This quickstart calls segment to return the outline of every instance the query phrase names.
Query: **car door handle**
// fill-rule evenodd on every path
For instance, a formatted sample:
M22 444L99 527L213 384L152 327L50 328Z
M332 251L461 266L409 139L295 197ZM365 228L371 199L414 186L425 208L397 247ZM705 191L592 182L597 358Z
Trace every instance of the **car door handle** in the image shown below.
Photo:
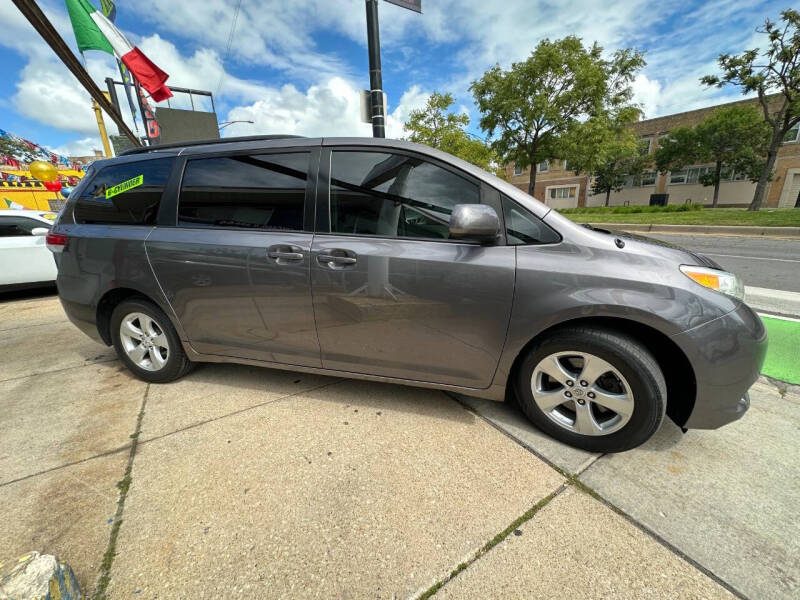
M331 262L339 264L354 264L358 261L356 258L344 256L326 255L318 255L318 262L330 263Z
M357 260L354 252L347 250L338 249L328 250L328 253L319 254L317 257L317 261L322 265L334 269L356 264Z
M277 246L273 246L268 249L268 257L274 259L280 264L287 262L295 262L303 260L304 256L300 247L296 246L289 246L279 245Z

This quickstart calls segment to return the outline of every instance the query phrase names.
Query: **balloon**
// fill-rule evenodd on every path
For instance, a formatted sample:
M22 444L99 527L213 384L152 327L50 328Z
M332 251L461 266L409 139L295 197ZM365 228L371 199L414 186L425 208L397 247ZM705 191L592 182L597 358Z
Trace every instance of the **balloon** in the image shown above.
M44 185L47 190L54 192L59 192L62 188L61 182L56 180L57 181L44 181Z
M41 161L35 161L30 164L29 169L33 177L43 182L52 182L57 178L58 172L55 166L47 162Z

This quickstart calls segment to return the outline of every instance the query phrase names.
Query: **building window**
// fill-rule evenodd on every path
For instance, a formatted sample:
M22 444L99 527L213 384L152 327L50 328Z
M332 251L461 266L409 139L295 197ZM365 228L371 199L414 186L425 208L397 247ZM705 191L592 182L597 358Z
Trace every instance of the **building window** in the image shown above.
M513 171L513 174L516 176L522 175L523 173L523 169L522 167L515 164Z
M683 169L681 170L673 171L670 173L669 184L683 184L687 182L687 169Z
M783 139L783 143L788 143L797 142L800 135L800 123L797 123L786 133Z
M548 160L544 160L537 165L537 171L540 173L548 172L549 170L549 162Z
M564 169L567 171L576 171L576 167L574 164L567 160L568 161L564 161Z
M550 199L560 199L575 198L577 191L576 186L571 186L567 187L550 188L549 193Z
M656 171L646 171L641 174L640 179L640 186L651 186L655 185L656 179Z
M652 143L652 138L648 137L644 138L640 138L638 141L638 148L639 154L643 156L649 154L651 149Z
M713 171L713 167L693 167L686 170L687 174L686 177L686 183L693 184L699 183L702 176L708 173Z

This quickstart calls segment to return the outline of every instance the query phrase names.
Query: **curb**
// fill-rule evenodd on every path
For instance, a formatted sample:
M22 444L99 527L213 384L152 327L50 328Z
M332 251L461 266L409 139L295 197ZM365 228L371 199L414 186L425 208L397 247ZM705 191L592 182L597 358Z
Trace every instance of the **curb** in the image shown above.
M780 290L746 286L745 289L745 302L756 311L798 318L800 315L800 293Z
M637 233L684 233L731 236L762 237L800 239L800 227L775 227L741 226L699 225L634 224L601 222L590 224L595 227L617 229Z

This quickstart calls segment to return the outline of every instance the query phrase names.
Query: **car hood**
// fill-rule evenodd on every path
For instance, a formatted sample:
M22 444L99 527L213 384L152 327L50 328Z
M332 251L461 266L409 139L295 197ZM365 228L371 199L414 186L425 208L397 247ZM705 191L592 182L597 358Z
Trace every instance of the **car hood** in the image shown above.
M707 256L691 251L681 246L650 237L624 231L595 227L591 227L592 231L608 234L627 242L653 247L657 247L671 251L679 262L686 264L694 264L722 270L721 266Z

